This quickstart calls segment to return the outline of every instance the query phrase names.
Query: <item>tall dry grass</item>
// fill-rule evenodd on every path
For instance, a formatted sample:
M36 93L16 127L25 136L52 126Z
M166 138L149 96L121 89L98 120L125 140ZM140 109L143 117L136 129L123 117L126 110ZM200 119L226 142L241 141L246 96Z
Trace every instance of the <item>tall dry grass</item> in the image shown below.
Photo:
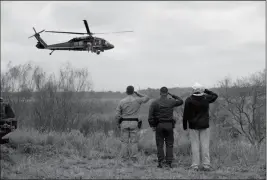
M19 129L10 136L11 142L11 146L16 147L20 153L25 153L32 154L37 153L45 154L54 153L54 155L76 156L90 158L88 159L111 158L116 158L121 146L119 138L111 133L98 132L90 134L89 136L84 136L80 131L74 130L70 132L61 132L61 133L53 131L47 132L40 132L34 129ZM216 130L212 130L211 136L210 151L211 158L213 165L217 168L225 167L240 168L245 168L257 166L265 166L265 154L266 149L264 144L259 148L251 146L250 144L243 141L225 140L217 139ZM187 133L176 128L177 133L175 139L175 144L174 150L176 162L185 165L190 165L191 161L191 148ZM143 150L140 148L140 154L141 156ZM155 139L151 139L151 141L155 141Z
M86 178L93 178L94 176L100 178L118 178L119 176L116 169L125 167L126 165L118 155L121 149L121 144L118 135L110 130L106 132L95 129L91 131L95 132L86 135L78 130L72 130L69 132L47 131L39 131L34 128L21 128L10 135L10 145L13 150L8 149L7 157L12 155L15 150L16 157L10 165L11 160L4 158L2 169L1 178L18 178L22 174L27 178ZM228 174L228 177L233 177L229 174L234 173L258 172L251 177L256 178L263 177L266 167L265 161L266 147L264 143L260 148L252 147L249 143L237 139L235 140L225 132L224 140L220 138L219 130L212 126L210 150L211 162L215 169L225 175ZM174 152L176 168L178 172L173 174L165 175L159 172L149 173L145 173L146 178L164 178L168 177L173 178L177 178L180 173L186 173L185 169L191 165L191 148L187 132L182 130L180 125L176 129ZM131 167L138 166L138 171L133 177L126 173L124 175L120 174L123 178L139 177L138 174L140 170L148 171L151 167L155 167L157 162L156 149L150 153L144 153L145 149L139 149L138 162ZM208 178L203 174L197 174L188 172L188 177L195 178ZM95 173L94 169L101 169L102 175L98 174L92 175ZM56 167L63 169L62 171L55 171ZM67 171L74 172L73 174L65 174ZM84 173L91 169L89 174ZM103 175L104 171L109 174ZM155 141L155 139L150 139L150 141ZM105 120L99 121L104 122Z

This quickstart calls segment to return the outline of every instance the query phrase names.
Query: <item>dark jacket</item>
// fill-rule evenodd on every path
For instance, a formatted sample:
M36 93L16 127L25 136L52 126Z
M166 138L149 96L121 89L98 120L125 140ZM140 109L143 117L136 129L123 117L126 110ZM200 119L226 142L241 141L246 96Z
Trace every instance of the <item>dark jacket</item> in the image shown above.
M189 124L189 128L192 129L202 129L209 128L209 104L215 102L215 101L218 97L219 96L215 93L209 90L205 89L204 93L206 93L206 95L200 96L196 96L192 95L186 99L185 104L183 116L183 127L185 131L187 128L187 121Z
M173 121L173 108L179 106L183 104L183 100L179 98L175 99L169 99L166 97L159 97L161 98L157 99L151 103L149 111L149 115L148 120L150 127L156 127L159 122L162 121Z

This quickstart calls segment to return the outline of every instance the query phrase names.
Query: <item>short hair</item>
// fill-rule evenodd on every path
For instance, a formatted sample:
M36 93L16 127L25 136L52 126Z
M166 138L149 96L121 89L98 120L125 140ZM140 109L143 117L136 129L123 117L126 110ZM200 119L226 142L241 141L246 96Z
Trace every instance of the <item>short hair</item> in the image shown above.
M168 94L168 88L166 87L161 87L160 89L160 93L163 94Z
M129 95L133 94L134 92L134 87L130 85L130 87L129 85L126 89L126 93Z

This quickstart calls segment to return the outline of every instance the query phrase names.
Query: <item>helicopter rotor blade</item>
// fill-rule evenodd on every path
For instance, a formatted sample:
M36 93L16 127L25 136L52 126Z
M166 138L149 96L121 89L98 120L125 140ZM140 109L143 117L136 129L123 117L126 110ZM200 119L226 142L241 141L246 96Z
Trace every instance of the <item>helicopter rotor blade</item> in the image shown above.
M34 27L33 28L33 29L35 33L35 34L29 37L29 38L33 37L37 34L39 34L45 31L46 30L43 30L37 33Z
M122 33L133 32L135 31L116 31L118 32L113 32L99 33L91 33L94 34L109 34Z
M89 27L87 21L88 20L83 20L84 22L84 24L86 28L86 30L89 35L94 34L90 32Z
M45 31L46 30L43 30L37 33L38 34L39 34Z
M72 32L68 32L58 31L46 31L44 32L56 33L60 33L73 34L80 34L83 35L88 33L86 33Z
M34 27L33 28L34 32L37 33Z

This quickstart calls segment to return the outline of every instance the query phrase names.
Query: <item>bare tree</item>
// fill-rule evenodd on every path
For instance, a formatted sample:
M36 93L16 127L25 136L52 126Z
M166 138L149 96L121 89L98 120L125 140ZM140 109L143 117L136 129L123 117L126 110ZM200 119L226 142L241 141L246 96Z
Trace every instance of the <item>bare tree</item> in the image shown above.
M90 75L87 69L86 68L78 69L74 69L68 62L67 64L63 66L60 70L59 81L59 88L64 91L80 92L81 91L89 91L92 85L91 82Z
M37 89L39 91L35 99L34 108L34 117L36 117L35 123L35 127L41 130L51 130L66 131L72 128L78 127L81 122L80 120L81 118L90 114L90 103L84 102L83 98L83 94L79 93L90 90L91 86L91 81L88 70L84 68L80 69L73 68L68 62L67 64L63 65L59 72L59 76L52 74L47 78L45 74L41 69L36 68L33 74L33 78Z
M245 78L240 78L233 82L230 78L226 78L220 82L221 92L220 96L222 101L221 105L229 114L231 118L229 122L233 128L235 128L240 134L245 136L249 140L251 144L255 145L259 145L265 139L266 125L265 119L266 115L266 102L266 88L265 71L257 73Z
M71 127L78 127L81 119L90 115L90 103L85 101L83 97L86 91L88 92L91 89L92 85L89 72L86 68L79 69L71 67L70 63L63 65L57 77L54 73L50 74L46 74L40 66L34 66L30 63L26 63L21 65L14 65L10 62L7 67L7 72L1 72L1 91L5 98L10 100L10 102L14 108L20 125L24 125L33 126L40 130L55 130L64 131Z

